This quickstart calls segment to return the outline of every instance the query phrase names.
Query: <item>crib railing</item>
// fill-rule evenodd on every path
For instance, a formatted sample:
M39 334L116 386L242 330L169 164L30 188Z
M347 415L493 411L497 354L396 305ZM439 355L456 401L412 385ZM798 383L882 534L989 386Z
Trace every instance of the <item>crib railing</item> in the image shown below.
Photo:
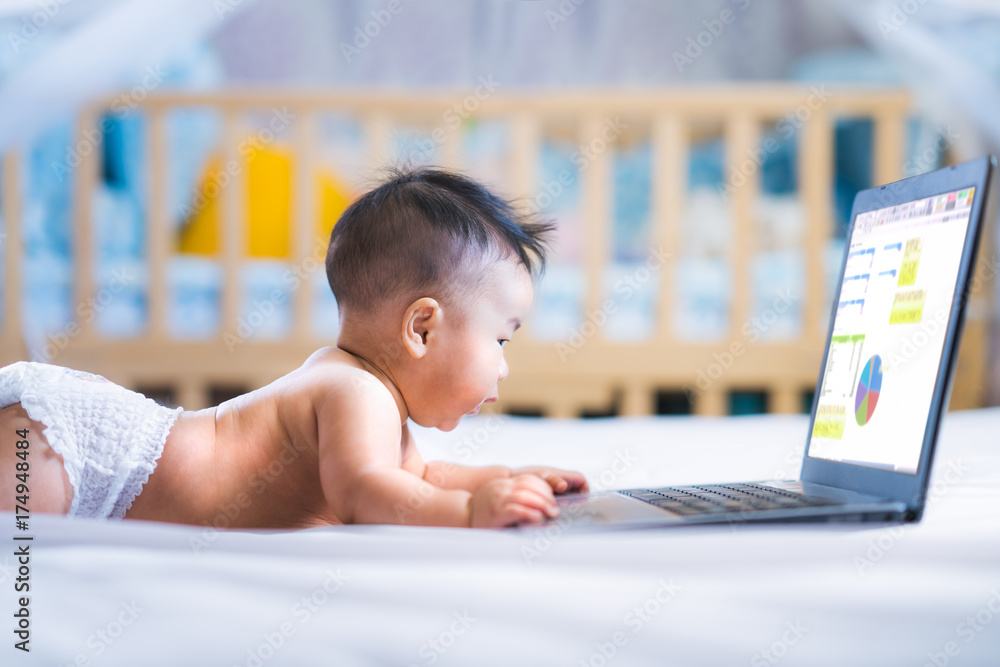
M22 245L21 235L22 193L18 154L11 153L5 156L0 166L0 214L3 225L0 229L0 256L3 262L3 307L0 325L0 365L27 358L27 352L22 335L21 304L21 267Z
M873 180L882 184L902 177L905 124L912 105L906 91L812 88L789 85L748 85L646 92L604 91L539 95L490 95L478 100L471 117L507 121L510 139L506 191L530 202L539 192L539 148L547 123L558 122L585 145L600 136L607 119L622 116L650 129L653 168L651 248L667 249L657 255L658 295L655 332L647 342L625 343L609 340L597 324L571 352L531 336L531 325L507 348L511 374L501 387L501 409L534 410L550 416L572 416L586 410L637 416L654 413L657 391L685 391L697 415L727 414L730 391L765 391L769 412L801 412L803 393L815 387L825 339L826 303L822 255L831 233L834 123L840 117L870 118L873 123ZM191 410L209 405L212 387L257 387L296 367L318 346L334 343L310 334L311 283L303 281L292 297L292 333L282 341L245 340L234 349L218 337L205 341L173 340L167 328L167 265L175 243L165 195L168 151L164 120L172 110L193 107L212 109L222 113L224 160L236 159L246 114L258 109L287 108L295 115L290 144L297 164L293 189L291 263L300 264L315 254L315 181L310 176L316 163L317 121L323 113L345 114L361 121L369 167L385 165L395 124L435 126L462 95L400 95L361 93L292 93L277 91L233 91L217 93L156 93L137 103L147 118L146 151L148 182L148 325L142 337L123 340L102 338L89 320L83 322L56 362L95 371L131 387L169 387L177 403ZM806 268L801 294L802 329L796 340L750 342L740 330L751 318L750 263L756 240L753 207L760 191L760 173L746 162L761 150L762 127L783 118L797 119L799 199L805 216L801 246ZM722 126L727 174L740 173L740 184L729 197L733 233L726 258L734 278L728 334L720 341L705 343L678 339L672 328L678 249L682 244L689 145L706 122ZM580 177L584 220L582 266L586 282L585 313L600 313L603 307L602 277L610 261L613 141L605 149L594 153ZM21 332L19 159L9 154L3 162L4 314L0 363L25 357ZM74 298L82 304L94 294L93 196L100 168L96 146L73 171ZM246 186L246 172L236 173L222 196L222 331L231 329L239 314L245 228L241 194ZM971 407L980 403L985 381L986 328L992 308L979 307L966 330L952 406ZM443 165L461 169L462 133L450 126L439 128ZM110 105L101 103L80 113L77 134L82 140ZM991 304L988 293L980 292L979 300Z

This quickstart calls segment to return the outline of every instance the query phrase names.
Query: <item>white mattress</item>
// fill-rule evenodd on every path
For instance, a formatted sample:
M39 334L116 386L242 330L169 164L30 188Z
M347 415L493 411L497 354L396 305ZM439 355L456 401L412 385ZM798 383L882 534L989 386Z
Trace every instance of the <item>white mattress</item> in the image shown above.
M727 526L577 535L368 526L335 527L290 533L226 532L142 522L111 523L40 516L31 518L31 653L22 657L8 628L3 664L184 665L763 665L943 665L996 665L1000 653L1000 408L947 415L941 434L931 500L922 523L895 528L878 525ZM478 463L547 463L581 468L597 484L621 487L645 484L750 480L796 476L808 424L804 416L738 418L662 418L562 421L478 417L451 434L419 431L417 439L426 456ZM12 627L14 558L3 558L0 612Z

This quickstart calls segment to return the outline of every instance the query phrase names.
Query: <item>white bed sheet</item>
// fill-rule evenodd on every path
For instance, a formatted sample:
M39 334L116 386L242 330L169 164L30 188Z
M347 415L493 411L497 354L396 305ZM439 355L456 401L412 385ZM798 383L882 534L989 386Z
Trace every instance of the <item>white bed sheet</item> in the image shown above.
M31 575L31 654L14 651L12 631L6 629L1 664L64 665L594 665L1000 665L1000 409L949 414L943 424L931 499L922 523L900 527L876 525L725 526L575 535L374 526L335 527L288 533L230 532L139 522L116 523L37 516L32 518ZM653 418L581 421L475 418L449 434L419 430L418 441L426 456L478 463L542 463L576 467L609 486L761 479L796 475L808 424L804 416L735 418ZM0 607L9 628L15 602L13 556L7 555L0 571Z

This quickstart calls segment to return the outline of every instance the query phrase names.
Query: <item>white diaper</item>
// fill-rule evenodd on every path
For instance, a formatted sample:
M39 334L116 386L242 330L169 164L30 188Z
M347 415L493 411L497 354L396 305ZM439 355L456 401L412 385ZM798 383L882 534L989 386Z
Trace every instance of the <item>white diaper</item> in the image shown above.
M122 519L156 466L170 429L182 410L166 408L141 395L114 384L99 376L53 365L29 362L18 362L0 369L0 408L20 402L30 418L45 425L43 433L52 449L61 456L74 492L68 516Z

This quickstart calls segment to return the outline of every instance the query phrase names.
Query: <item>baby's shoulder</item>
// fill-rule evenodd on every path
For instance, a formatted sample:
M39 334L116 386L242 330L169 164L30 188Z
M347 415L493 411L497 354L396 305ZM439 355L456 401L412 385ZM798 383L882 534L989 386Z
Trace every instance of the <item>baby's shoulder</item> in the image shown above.
M363 365L351 354L339 348L331 346L327 346L318 349L309 356L302 365L300 370L310 371L319 370L328 372L335 371L344 371L352 369L363 369Z
M300 369L304 376L304 380L309 384L315 401L329 404L328 408L357 409L360 404L369 405L376 409L396 411L396 402L391 392L385 384L362 364L356 357L336 347L327 347L319 349L309 357Z

